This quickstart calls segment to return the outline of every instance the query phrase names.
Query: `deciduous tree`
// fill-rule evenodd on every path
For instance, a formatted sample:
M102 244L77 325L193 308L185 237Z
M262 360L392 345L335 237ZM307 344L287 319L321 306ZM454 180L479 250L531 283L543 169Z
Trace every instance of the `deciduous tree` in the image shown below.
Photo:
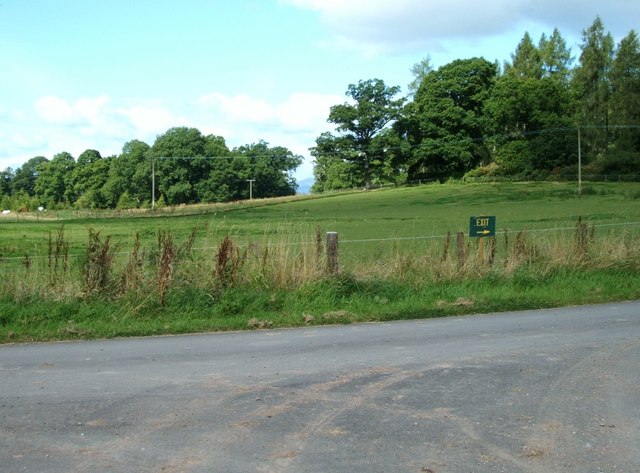
M156 182L159 194L163 194L166 204L173 205L194 203L198 201L198 197L195 185L200 181L207 178L210 170L210 162L204 159L206 139L197 128L175 127L157 137L150 151L150 156L156 160Z
M399 122L397 127L400 134L405 137L411 150L407 158L407 170L409 180L426 179L443 179L460 176L489 158L489 154L482 139L488 125L484 113L484 104L488 98L496 77L497 69L496 65L481 58L474 58L465 60L456 60L428 74L423 81L413 102L405 110L404 118Z
M328 122L338 125L336 130L342 134L341 150L345 150L341 158L355 164L359 171L365 186L370 186L377 169L386 156L380 156L372 147L374 139L381 131L399 117L405 98L396 98L400 91L398 86L388 87L381 79L372 79L349 85L346 95L351 98L351 102L331 106Z
M72 155L67 152L62 152L55 155L52 160L40 165L35 187L36 194L50 207L58 203L63 203L70 204L65 199L67 187L70 179L71 173L75 167L76 163Z
M105 206L113 208L118 206L122 208L139 207L146 205L151 202L151 160L148 155L150 148L148 144L139 140L133 140L124 144L121 154L112 160L109 170L109 176L103 187L102 192L105 199ZM127 196L122 199L123 193Z
M12 192L25 192L30 196L35 196L35 184L38 176L39 168L42 164L49 161L43 156L38 156L29 160L16 170L13 178L11 182L11 188Z

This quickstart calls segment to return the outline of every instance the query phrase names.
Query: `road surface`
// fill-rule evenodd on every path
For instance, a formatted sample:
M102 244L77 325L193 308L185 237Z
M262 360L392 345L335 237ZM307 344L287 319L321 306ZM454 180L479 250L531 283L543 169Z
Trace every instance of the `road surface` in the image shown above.
M640 472L640 302L596 306L390 323L136 339L0 346L0 472L239 472L390 472L488 472Z

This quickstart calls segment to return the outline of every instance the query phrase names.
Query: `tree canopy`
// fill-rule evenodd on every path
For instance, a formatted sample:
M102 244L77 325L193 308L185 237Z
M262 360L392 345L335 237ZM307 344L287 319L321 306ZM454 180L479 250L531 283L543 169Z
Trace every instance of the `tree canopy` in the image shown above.
M384 167L387 156L384 149L380 144L383 135L381 133L387 126L398 118L405 98L396 98L400 91L398 86L387 86L381 79L372 79L349 85L346 94L352 101L330 107L328 122L335 124L340 135L323 134L317 141L311 153L315 158L329 165L331 159L342 160L353 163L352 170L357 171L359 179L365 186L369 187L373 179L377 178ZM329 156L326 151L340 151L339 155ZM324 174L319 172L316 178L322 178Z
M493 176L531 179L576 172L578 128L582 128L583 161L591 172L620 172L640 174L640 46L637 34L632 30L617 47L598 16L591 26L584 30L577 63L558 29L536 41L526 32L508 61L501 68L483 58L458 59L435 69L428 55L410 69L414 79L409 85L408 100L400 110L397 102L379 101L379 116L394 117L375 133L357 134L354 124L368 123L366 110L353 105L337 105L331 109L327 122L337 124L340 135L322 133L311 150L315 160L316 191L368 185L372 178L381 183ZM347 93L358 101L357 86L351 85ZM376 80L359 82L360 87L383 82ZM398 88L383 86L397 94Z
M99 151L91 149L85 151L76 159L68 152L59 153L50 161L43 157L34 158L15 171L7 170L0 175L0 197L4 208L33 209L41 205L51 208L62 206L81 208L125 208L150 207L152 198L152 183L154 174L156 199L160 204L175 205L202 202L222 202L249 198L248 179L255 180L254 197L268 197L290 195L296 192L297 185L292 173L303 159L282 146L271 147L264 141L229 150L223 137L203 134L195 128L175 127L158 136L152 146L138 140L126 142L118 156L102 157Z

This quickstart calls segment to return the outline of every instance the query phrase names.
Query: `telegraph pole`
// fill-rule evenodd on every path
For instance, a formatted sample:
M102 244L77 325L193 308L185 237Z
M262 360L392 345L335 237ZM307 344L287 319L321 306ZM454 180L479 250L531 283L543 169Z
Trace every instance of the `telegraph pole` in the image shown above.
M155 208L155 161L153 157L151 158L152 166L152 201L151 206L152 204L152 210L156 209Z
M579 126L578 128L578 194L581 198L582 192L582 177L581 168L582 164L581 149L581 130Z
M252 192L253 182L255 182L255 179L250 179L246 181L249 182L250 198L251 201L252 199Z

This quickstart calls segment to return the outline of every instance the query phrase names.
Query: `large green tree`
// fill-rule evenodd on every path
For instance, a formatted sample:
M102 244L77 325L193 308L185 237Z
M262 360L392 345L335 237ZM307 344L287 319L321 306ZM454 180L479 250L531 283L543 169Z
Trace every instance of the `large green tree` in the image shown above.
M423 81L416 95L415 100L406 107L403 119L398 122L397 127L399 133L406 138L410 151L405 159L409 180L428 179L442 180L450 177L458 177L489 159L489 153L483 141L483 137L488 126L484 111L484 104L489 97L497 74L497 65L480 58L473 58L465 60L456 60L428 74Z
M492 157L499 166L498 173L506 175L528 176L537 171L549 171L575 163L574 133L568 133L572 127L573 99L567 84L552 77L545 77L540 79L519 77L507 74L498 79L484 107L492 125Z
M565 40L557 28L556 28L548 39L543 33L539 43L538 50L540 55L542 71L542 77L548 77L557 79L563 82L567 82L570 76L572 67L573 59L570 48L568 48Z
M44 156L38 156L29 160L16 170L13 178L11 182L11 191L15 193L20 192L24 192L31 196L35 196L35 186L39 171L40 166L48 161Z
M291 173L302 163L302 157L281 146L271 147L264 140L257 143L243 146L234 149L232 153L237 166L240 162L245 166L237 175L238 180L242 182L243 190L240 195L241 199L249 196L249 189L248 180L254 180L253 187L253 197L261 198L291 195L295 194L297 185Z
M116 207L123 208L142 207L151 203L151 177L152 171L151 160L148 155L151 146L141 140L133 140L128 142L123 146L121 154L113 159L109 168L109 175L102 189L102 194L105 200L105 205L112 208Z
M204 152L209 160L209 169L208 174L205 179L199 181L196 185L196 191L200 201L209 202L221 202L239 199L239 194L244 187L237 183L239 179L235 177L239 171L238 164L231 155L230 151L226 144L225 140L222 136L212 135L205 136Z
M343 138L335 136L328 132L324 132L316 140L316 146L311 149L311 153L314 158L314 166L313 171L315 180L311 190L314 192L323 192L333 190L354 188L361 185L361 180L358 176L357 167L355 163L345 160L343 157L352 151L351 143Z
M629 128L619 128L613 130L616 137L616 148L620 151L640 151L640 92L640 41L635 31L631 31L618 45L610 74L611 88L611 124Z
M7 168L0 172L0 197L4 196L8 196L11 192L11 185L14 178L14 172L11 168Z
M404 99L395 97L401 92L398 86L388 87L381 79L372 79L349 85L346 94L352 101L330 107L328 121L336 125L336 129L340 134L340 150L344 153L339 158L355 164L361 183L368 187L381 168L384 164L385 154L380 155L379 148L375 142L376 137L389 125L399 118Z
M610 72L613 61L614 43L612 36L605 29L601 18L597 17L591 26L583 31L579 65L574 72L572 85L578 101L578 125L588 128L584 135L584 144L588 155L596 156L602 153L607 149L609 142L609 120L611 91Z
M205 138L197 128L175 127L157 137L150 151L150 155L155 161L156 182L159 195L163 197L166 203L172 205L198 203L197 183L207 178L210 170L210 162L205 157Z
M76 164L72 155L67 152L62 152L55 155L52 160L40 165L38 174L35 185L35 189L36 193L47 206L51 208L59 203L71 204L66 199L67 194L66 192L70 182L72 172Z
M534 44L528 32L526 32L516 49L515 53L511 55L512 59L510 63L505 63L505 74L514 76L518 78L525 79L529 78L538 79L542 77L543 70L542 65L542 57L539 49Z
M77 159L76 164L67 181L68 183L65 193L66 200L70 203L75 203L78 208L105 208L107 203L102 191L103 186L107 182L109 175L109 167L111 159L103 159L99 151L92 149L87 149Z

